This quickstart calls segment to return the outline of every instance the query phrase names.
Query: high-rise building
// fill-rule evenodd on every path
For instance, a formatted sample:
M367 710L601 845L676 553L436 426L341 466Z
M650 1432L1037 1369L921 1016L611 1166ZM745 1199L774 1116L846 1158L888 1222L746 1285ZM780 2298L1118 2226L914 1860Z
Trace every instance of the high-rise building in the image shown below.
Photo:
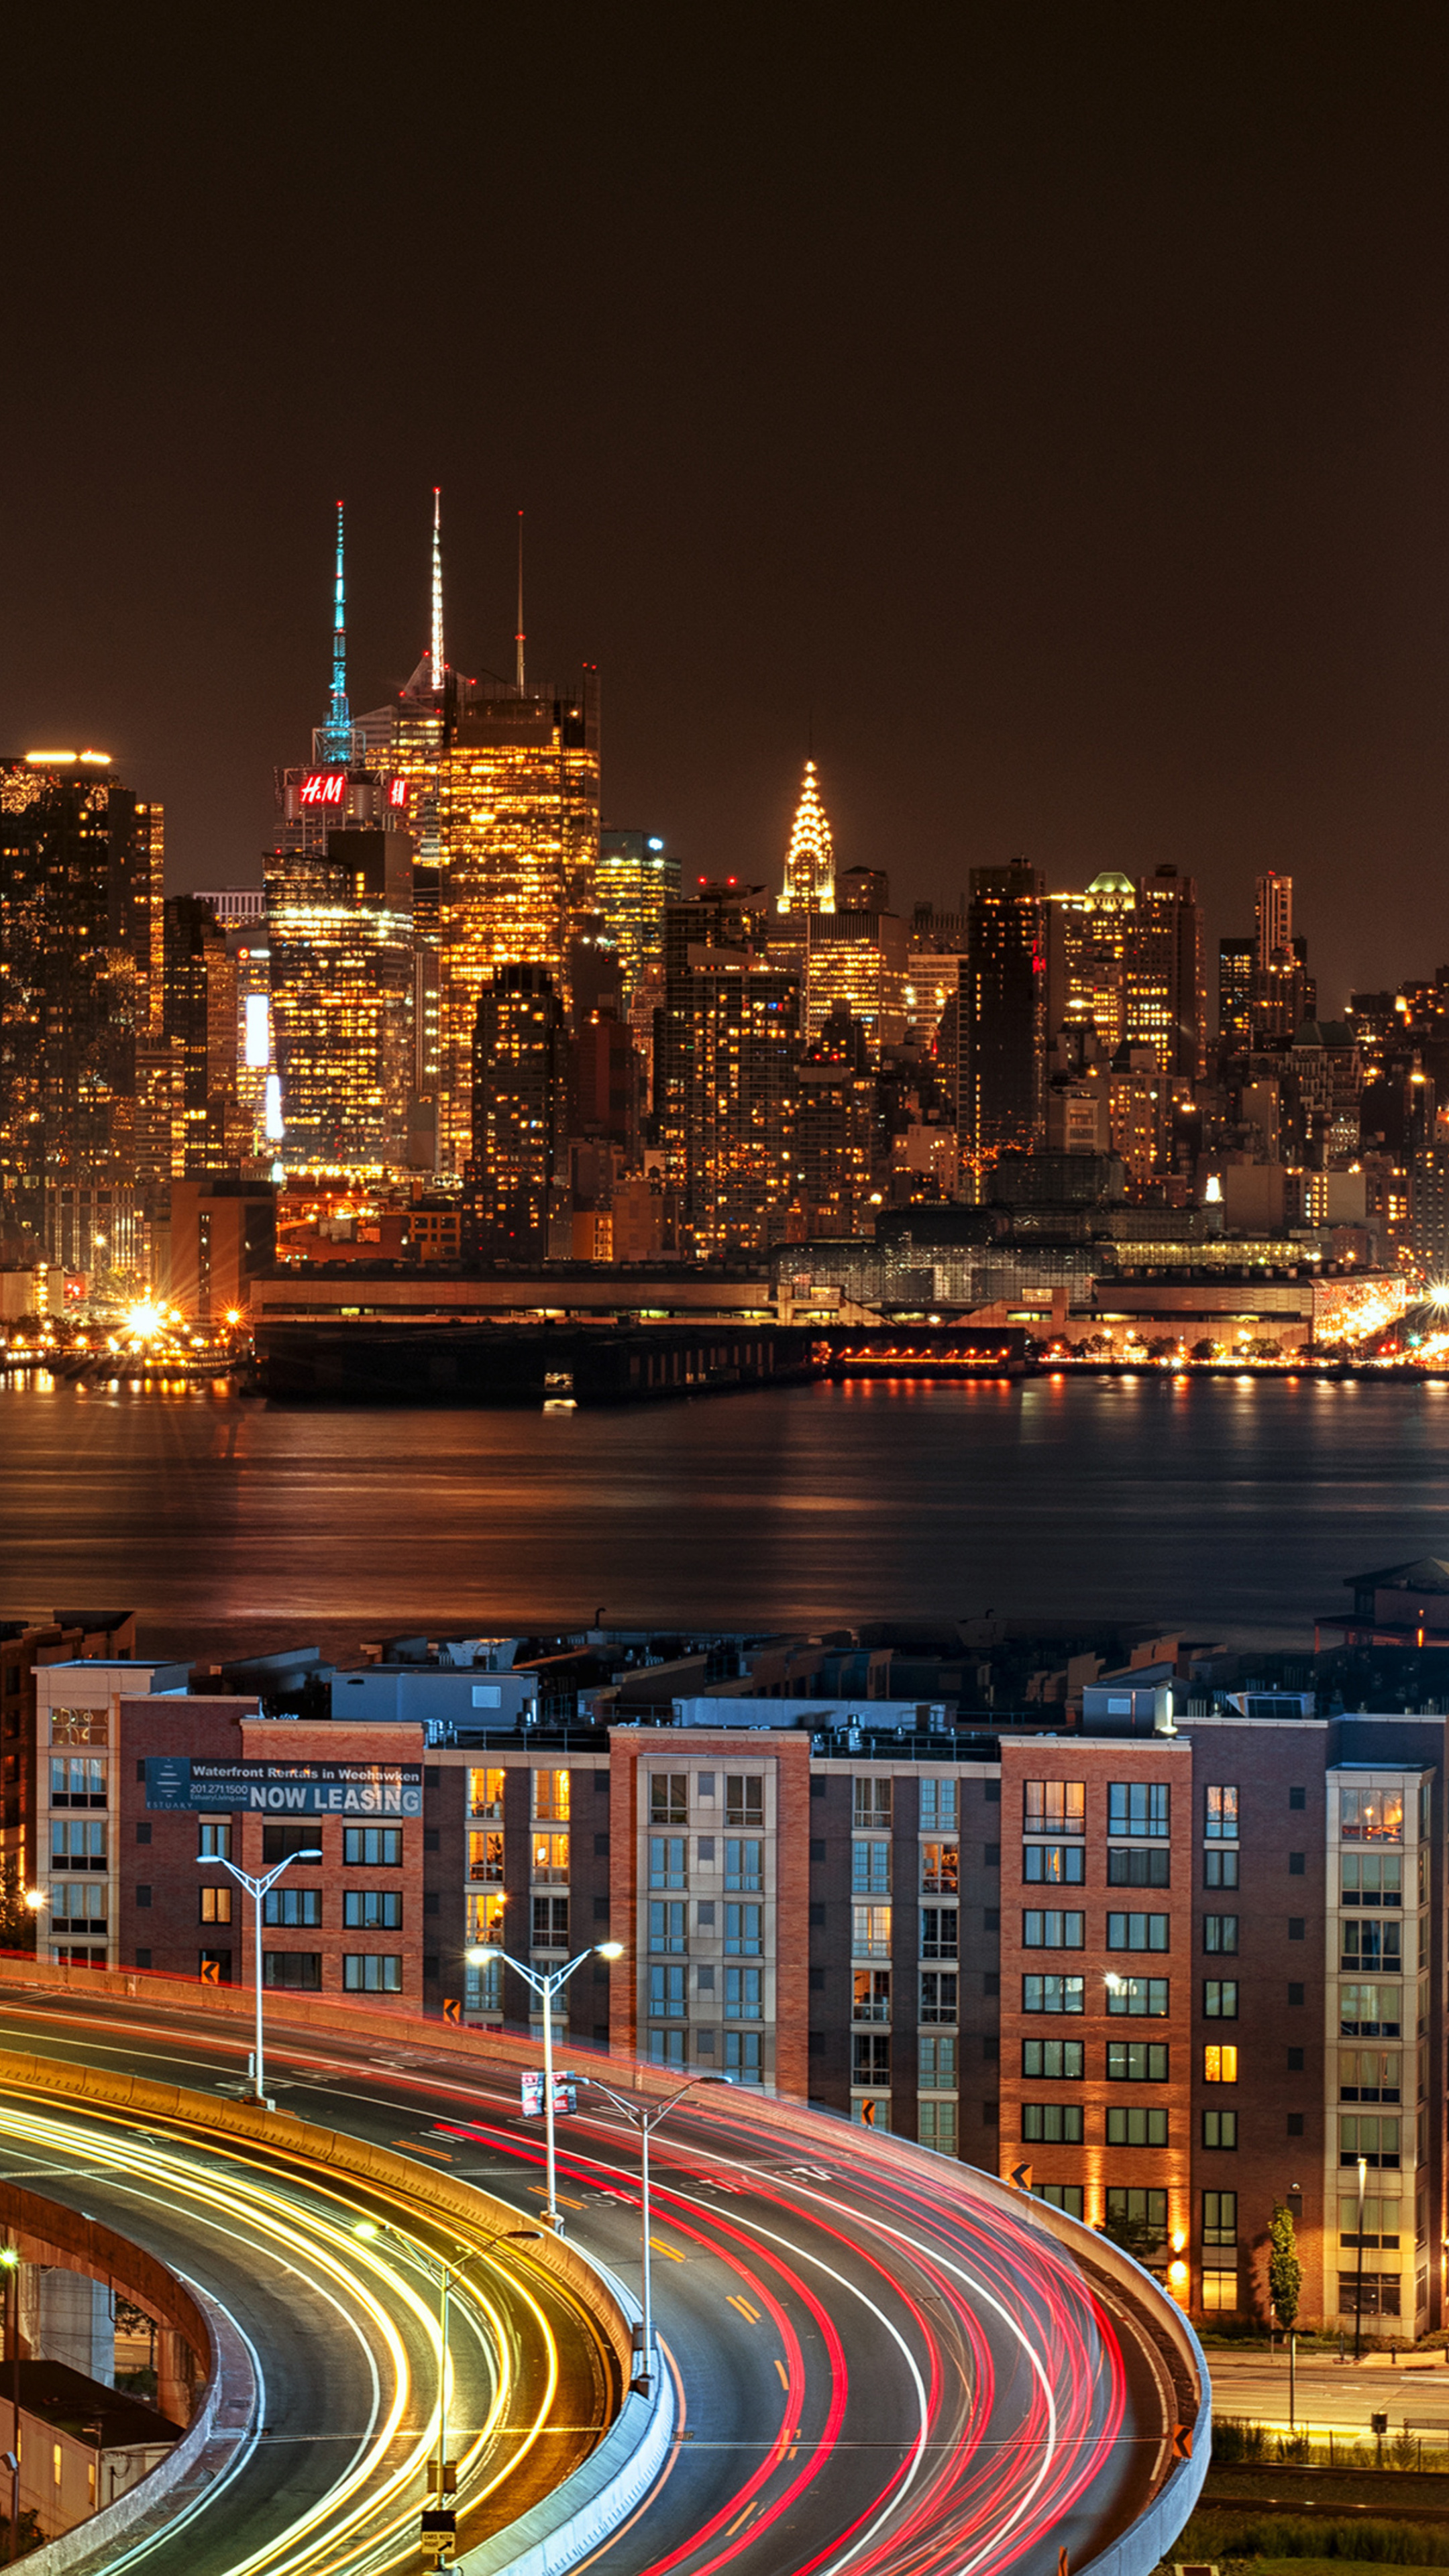
M1135 905L1127 949L1125 988L1125 1042L1133 1048L1151 1047L1159 1074L1189 1085L1203 1079L1206 1069L1206 1033L1202 917L1194 881L1168 863L1135 883Z
M968 957L962 970L958 1131L962 1162L980 1179L1002 1152L1031 1151L1043 1135L1046 1052L1046 911L1044 878L1039 871L1019 861L1006 867L973 869L968 917Z
M834 912L836 902L832 835L820 794L817 767L811 759L806 763L801 792L785 860L783 888L777 900L777 910L783 914L799 912Z
M555 978L540 965L504 964L494 969L482 988L477 1007L470 1092L474 1124L467 1180L478 1256L532 1263L547 1257L568 1202L566 1161L567 1061L566 1016Z
M167 899L164 909L161 1039L166 1046L180 1046L184 1055L182 1171L194 1174L222 1167L236 1160L241 1148L236 1097L238 969L215 913L202 897L184 895Z
M328 832L324 853L273 852L266 861L271 1010L282 1133L268 1140L284 1170L322 1169L372 1173L404 1164L414 1071L411 843L406 833L345 826Z
M1256 941L1250 938L1232 937L1219 940L1219 1026L1221 1054L1225 1057L1245 1050L1250 1042L1250 1019L1254 971L1257 957Z
M655 1070L655 1105L666 1178L679 1191L681 1248L701 1259L763 1249L786 1235L794 1186L792 1167L803 995L798 975L771 962L764 947L768 924L765 888L702 882L694 895L666 909L665 992Z
M1255 881L1254 965L1249 1000L1249 1045L1257 1049L1292 1041L1301 1026L1316 1016L1316 984L1308 972L1306 942L1293 932L1293 878L1270 871Z
M869 1232L877 1092L863 1029L842 1009L828 1021L819 1040L807 1048L798 1068L792 1169L802 1239L848 1237Z
M668 851L663 836L639 830L609 829L602 831L596 885L596 903L618 954L621 981L626 1007L644 977L662 964L664 907L680 895L680 862Z
M1282 954L1291 950L1293 943L1293 879L1288 876L1269 871L1255 880L1255 939L1256 963L1266 969Z
M1049 1032L1091 1030L1104 1054L1113 1055L1127 1037L1128 956L1135 924L1138 897L1132 880L1119 870L1102 871L1081 893L1052 894L1047 901Z
M0 1195L24 1222L39 1225L45 1185L127 1183L134 1177L135 1052L158 1028L162 978L162 811L111 776L108 754L47 750L0 762Z

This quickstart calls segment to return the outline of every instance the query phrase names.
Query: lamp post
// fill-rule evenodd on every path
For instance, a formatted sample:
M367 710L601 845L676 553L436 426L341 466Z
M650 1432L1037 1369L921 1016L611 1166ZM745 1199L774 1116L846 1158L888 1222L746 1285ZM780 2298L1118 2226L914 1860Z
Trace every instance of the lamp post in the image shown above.
M1353 2359L1358 2362L1361 2352L1365 2193L1367 2169L1366 2157L1360 2156L1357 2161L1358 2184L1356 2294L1354 2349Z
M481 2242L461 2249L454 2258L432 2257L438 2268L440 2303L439 2321L440 2331L438 2445L431 2489L442 2506L447 2468L448 2347L448 2314L451 2283L465 2261L479 2253L485 2253L502 2242L540 2242L543 2231L532 2228L497 2230ZM376 2220L364 2219L355 2223L351 2233L367 2242L388 2234L395 2244L405 2248L410 2241L394 2229L384 2229Z
M562 2234L562 2217L557 2205L553 2073L552 1999L586 1960L596 1955L611 1960L623 1956L623 1945L615 1941L592 1945L556 1971L542 1971L512 1958L497 1944L470 1948L463 1953L467 1964L478 1966L499 1958L541 1998L543 2011L544 2099L546 2137L546 2219L553 2232Z
M10 2458L11 2497L6 2560L13 2563L19 2553L20 2475L20 2372L18 2302L20 2256L18 2245L8 2243L0 2247L0 2265L5 2271L6 2327L11 2363L12 2439Z
M320 1864L324 1854L318 1849L290 1853L270 1871L261 1876L253 1876L231 1860L221 1855L201 1856L198 1866L223 1866L253 1899L254 1913L255 2022L254 2099L259 2106L266 2107L264 2067L262 1922L264 1898L294 1860Z
M640 2369L630 2385L641 2394L650 2394L653 2349L650 2136L689 2090L700 2084L729 2085L731 2078L717 2073L703 2072L690 2077L651 2112L590 2074L581 2079L604 2095L639 2132L641 2153L641 2206L642 2340Z

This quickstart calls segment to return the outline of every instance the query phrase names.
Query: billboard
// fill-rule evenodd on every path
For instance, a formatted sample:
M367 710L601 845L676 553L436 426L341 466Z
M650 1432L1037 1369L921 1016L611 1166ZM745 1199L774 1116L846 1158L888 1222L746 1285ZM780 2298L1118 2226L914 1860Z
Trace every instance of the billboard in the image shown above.
M289 1763L160 1756L145 1760L146 1807L149 1812L257 1812L272 1818L404 1819L422 1815L422 1766L331 1763Z

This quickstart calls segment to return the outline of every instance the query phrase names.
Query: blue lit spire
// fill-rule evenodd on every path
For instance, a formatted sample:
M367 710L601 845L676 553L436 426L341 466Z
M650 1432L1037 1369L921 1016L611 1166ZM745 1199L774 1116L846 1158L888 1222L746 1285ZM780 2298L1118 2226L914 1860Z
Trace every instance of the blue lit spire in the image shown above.
M348 766L353 758L353 737L346 683L345 580L344 563L344 506L338 501L337 518L332 683L328 721L317 730L316 743L319 760L329 765Z

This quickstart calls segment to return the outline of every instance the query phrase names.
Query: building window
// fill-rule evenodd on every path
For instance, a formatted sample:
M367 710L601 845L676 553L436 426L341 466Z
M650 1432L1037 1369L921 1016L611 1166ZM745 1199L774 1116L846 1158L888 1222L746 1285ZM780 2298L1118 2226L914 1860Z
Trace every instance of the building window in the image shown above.
M653 2018L683 2017L686 2009L686 1969L682 1966L651 1964L649 1970L649 2013Z
M759 1829L763 1827L764 1809L764 1781L761 1775L725 1775L725 1821L727 1826Z
M1362 2204L1362 2245L1365 2250L1399 2251L1402 2203L1398 2195L1365 2194ZM1357 2248L1360 2242L1359 2231L1360 2204L1356 2193L1342 2193L1339 2199L1339 2218L1340 2238L1343 2246Z
M505 1774L502 1768L472 1768L469 1774L469 1813L473 1820L502 1822L504 1809L504 1788Z
M1230 2270L1203 2269L1201 2306L1206 2314L1222 2314L1235 2312L1238 2306L1238 2282L1236 2261Z
M1083 2216L1083 2187L1079 2184L1033 2183L1032 2196L1038 2197L1046 2204L1080 2221Z
M107 1866L107 1826L104 1819L88 1818L53 1819L51 1827L51 1854L52 1870L105 1870Z
M1204 1839L1237 1841L1239 1837L1239 1800L1237 1787L1218 1785L1205 1788Z
M1202 2210L1202 2241L1204 2248L1216 2250L1233 2249L1236 2253L1237 2239L1237 2195L1235 2191L1208 2190L1203 2193Z
M1081 2104L1052 2102L1038 2103L1024 2102L1021 2106L1021 2135L1024 2141L1043 2143L1081 2143L1083 2138L1083 2110Z
M855 2034L852 2040L852 2082L855 2086L888 2088L890 2083L890 2041L888 2036L877 2034Z
M1341 1949L1341 1967L1346 1971L1384 1972L1397 1978L1402 1969L1401 1924L1396 1921L1352 1919L1343 1921L1340 1927Z
M1206 1915L1204 1919L1204 1950L1210 1954L1235 1954L1238 1949L1238 1917L1234 1915Z
M958 1816L958 1794L956 1781L926 1778L920 1782L920 1827L923 1832L938 1830L949 1833L956 1831Z
M533 1815L536 1822L566 1824L570 1816L570 1772L566 1769L537 1769L532 1772L533 1792Z
M1108 2186L1105 2195L1105 2213L1111 2229L1120 2241L1127 2240L1140 2260L1149 2262L1160 2259L1166 2250L1168 2217L1166 2189Z
M344 1833L344 1863L348 1866L374 1866L401 1867L403 1858L401 1828L345 1828Z
M1170 1883L1170 1852L1160 1848L1108 1848L1107 1882L1109 1886L1135 1886L1166 1888Z
M919 2085L926 2090L955 2088L957 2080L957 2041L954 2033L921 2033L919 2040Z
M324 1848L320 1824L309 1825L293 1824L264 1824L263 1829L263 1863L268 1866L284 1859L295 1858L309 1852L319 1852Z
M732 1956L760 1956L762 1949L761 1923L763 1909L757 1904L725 1903L725 1953ZM889 1948L889 1908L856 1909L857 1914L863 1910L876 1915L884 1913L886 1917L886 1952Z
M322 1921L322 1891L317 1889L285 1887L271 1890L263 1897L263 1919L266 1926L318 1928ZM227 1912L206 1919L230 1921L230 1891L218 1889L213 1893L227 1899Z
M891 2017L891 1975L889 1969L854 1969L852 1979L852 2019L857 2022L889 2022Z
M1051 2040L1027 2039L1022 2042L1022 2073L1029 2078L1060 2080L1081 2080L1084 2075L1084 2042L1077 2040Z
M1398 2103L1401 2099L1401 2053L1397 2050L1348 2050L1339 2052L1339 2098L1345 2101Z
M649 1819L652 1826L685 1825L688 1814L688 1774L650 1773L649 1778Z
M1341 2166L1354 2166L1361 2160L1370 2168L1398 2169L1400 2165L1400 2120L1391 2116L1352 2114L1339 2117L1339 2161Z
M1345 2315L1384 2316L1398 2318L1401 2312L1401 2281L1398 2273L1384 2274L1347 2272L1339 2274L1339 2311Z
M1166 1914L1109 1912L1107 1919L1107 1949L1134 1952L1165 1952L1169 1947L1170 1918Z
M468 1875L471 1882L502 1885L504 1877L504 1837L501 1831L475 1832L468 1835Z
M648 2034L650 2061L675 2067L683 2067L685 2060L685 2044L686 2034L683 2028L651 2028Z
M51 1890L51 1928L56 1931L80 1932L104 1936L108 1918L106 1886L104 1882L68 1882L54 1881ZM141 1893L137 1889L137 1902L141 1903Z
M1077 1911L1032 1911L1023 1914L1023 1942L1026 1947L1075 1949L1084 1947L1084 1915Z
M231 1857L232 1829L229 1821L202 1821L199 1828L198 1858L223 1860Z
M1128 2107L1108 2107L1106 2115L1106 2143L1112 2146L1166 2146L1168 2142L1168 2115L1165 2109L1132 2106Z
M1158 2083L1169 2081L1169 2045L1161 2043L1109 2040L1107 2044L1107 2073L1109 2080Z
M956 2103L952 2101L923 2101L918 2104L918 2140L921 2145L943 2154L954 2156L957 2152L958 2121Z
M649 1907L649 1948L650 1952L683 1955L686 1944L685 1922L686 1914L684 1901L651 1900Z
M492 1892L481 1893L470 1891L465 1896L466 1932L469 1945L502 1947L505 1939L505 1900L501 1894Z
M469 2012L501 2013L503 1961L496 1958L480 1964L464 1964L464 2009Z
M1023 1878L1027 1884L1079 1885L1084 1882L1084 1851L1081 1846L1066 1844L1028 1844L1023 1846Z
M1083 1835L1085 1831L1085 1783L1061 1780L1026 1780L1023 1784L1024 1808L1024 1833L1031 1835Z
M1135 2017L1167 2017L1169 2010L1169 1981L1113 1974L1106 1981L1108 2014Z
M402 1921L402 1897L399 1891L345 1890L343 1920L345 1928L375 1930L400 1928ZM302 1919L320 1920L320 1908L317 1916ZM302 1890L304 1897L314 1892Z
M1237 1889L1239 1882L1239 1852L1235 1849L1209 1850L1204 1853L1204 1884L1207 1889Z
M725 1845L725 1885L727 1890L756 1893L763 1887L762 1857L763 1845L759 1840L727 1838ZM890 1846L879 1846L888 1853Z
M1205 2111L1202 2115L1202 2136L1204 2149L1236 2150L1238 2143L1238 2116L1236 2111Z
M921 1891L927 1895L956 1897L959 1892L959 1847L953 1842L928 1841L921 1844Z
M268 1988L295 1990L319 1990L322 1982L322 1961L319 1953L268 1950L263 1955L263 1985Z
M682 1889L685 1884L685 1837L651 1837L649 1844L650 1889Z
M729 2029L724 2032L724 2070L747 2083L760 2083L763 2076L763 2034L754 2031Z
M852 1890L857 1896L889 1895L891 1891L890 1842L883 1840L868 1840L857 1838L852 1845Z
M856 1776L853 1783L853 1824L856 1831L890 1831L893 1819L893 1783L890 1777L868 1777Z
M1345 1852L1341 1857L1341 1902L1346 1907L1401 1907L1403 1899L1402 1877L1403 1858L1400 1852Z
M1238 2079L1238 2050L1236 2046L1211 2043L1204 2046L1203 2080L1208 2083L1235 2083Z
M531 1875L533 1883L567 1885L570 1877L570 1835L566 1832L535 1832L531 1839Z
M1346 2037L1398 2039L1401 2035L1402 1990L1398 1985L1354 1982L1340 1984L1340 2033Z
M1402 1787L1340 1786L1340 1839L1345 1842L1403 1843L1404 1805Z
M1166 1839L1170 1831L1170 1789L1166 1782L1109 1783L1108 1796L1108 1831L1110 1836L1125 1835Z
M534 1947L567 1949L569 1942L569 1899L565 1897L534 1896L531 1901L532 1923L532 1943Z
M1205 1981L1203 2007L1205 2017L1235 2019L1238 2014L1238 1986L1236 1981Z
M371 1954L343 1954L344 1988L349 1991L400 1993L403 1986L401 1955Z
M727 1967L724 1972L724 2015L726 2019L756 2020L762 2018L762 1991L763 1971L758 1968Z
M107 1806L106 1763L104 1756L51 1757L51 1806L61 1808L103 1808Z
M956 2022L958 2015L958 1978L956 1972L922 1970L920 1984L920 2021L924 2024Z
M1023 2013L1064 2014L1080 2014L1084 2012L1084 1980L1083 1976L1040 1975L1023 1977Z
M958 1955L958 1910L954 1907L923 1906L920 1911L921 1958L926 1959L955 1959Z

